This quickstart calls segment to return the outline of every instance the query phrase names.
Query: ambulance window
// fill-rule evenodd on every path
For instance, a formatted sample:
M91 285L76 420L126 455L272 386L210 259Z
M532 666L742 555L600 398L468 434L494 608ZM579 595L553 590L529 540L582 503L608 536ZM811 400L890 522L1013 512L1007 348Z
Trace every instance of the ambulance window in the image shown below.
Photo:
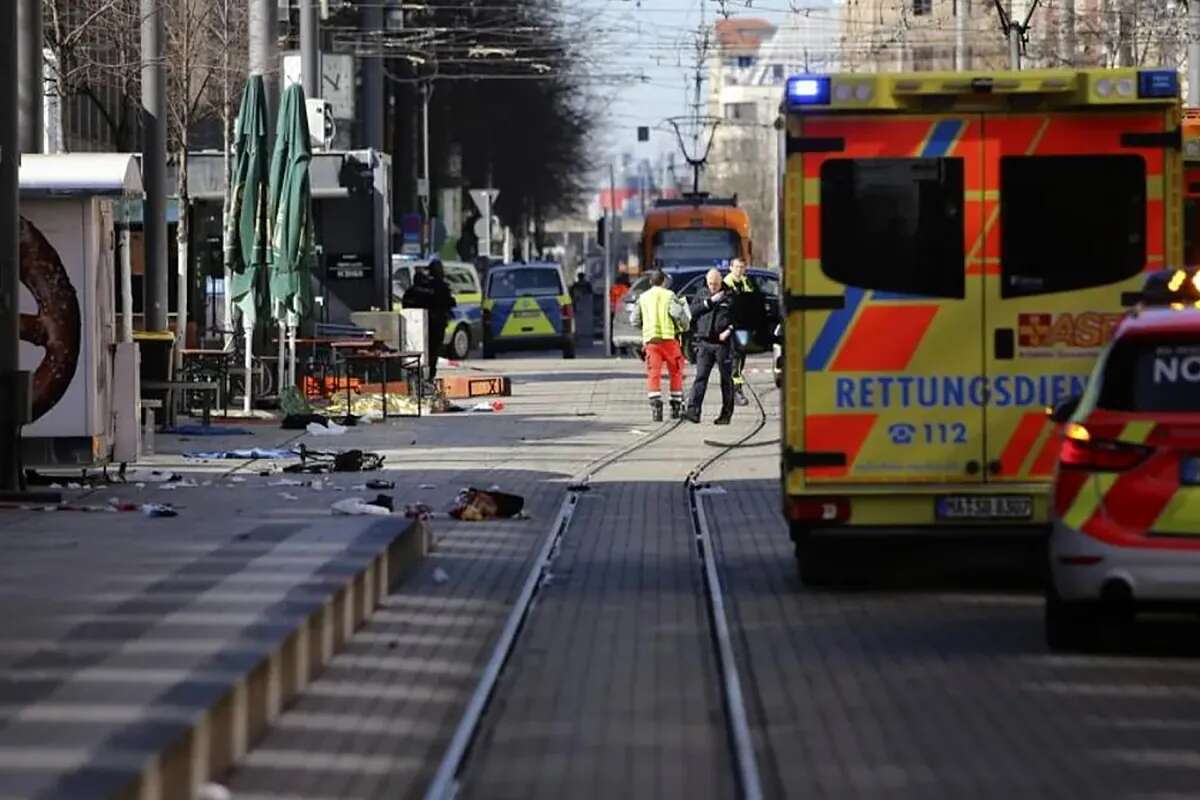
M1200 199L1189 197L1184 200L1184 241L1185 265L1192 267L1200 267Z
M1103 383L1097 403L1098 408L1115 411L1151 412L1200 412L1200 336L1178 336L1166 338L1128 338L1114 343L1105 367Z
M1000 165L1002 297L1037 295L1107 285L1130 278L1143 270L1146 260L1146 172L1144 160L1137 155L1106 155L1102 156L1004 157Z
M885 159L834 159L823 163L821 171L821 215L822 269L829 278L847 285L890 292L950 298L965 298L963 208L965 196L962 159L889 158Z

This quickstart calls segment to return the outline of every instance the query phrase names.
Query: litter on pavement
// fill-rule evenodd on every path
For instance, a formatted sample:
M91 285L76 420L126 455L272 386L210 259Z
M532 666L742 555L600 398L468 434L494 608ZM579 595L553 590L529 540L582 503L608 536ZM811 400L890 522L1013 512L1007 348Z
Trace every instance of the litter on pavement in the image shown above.
M495 491L482 491L472 488L468 488L459 493L449 513L451 517L465 521L476 521L499 518L514 518L522 512L524 505L524 497Z
M435 583L440 585L449 582L449 575L442 567L437 567L434 571L432 577Z
M378 490L389 490L395 488L395 482L393 481L378 479L372 479L365 484L367 489Z
M502 411L505 407L503 402L499 400L494 400L489 402L481 402L470 408L471 412L489 413Z
M177 512L175 508L168 504L153 504L145 504L141 506L141 510L144 515L151 518L166 517L173 517L177 516Z
M331 510L334 515L345 515L349 516L370 515L384 516L392 514L388 508L366 502L361 498L355 497L337 501L331 505Z
M263 459L284 459L293 457L297 454L290 450L280 449L250 448L242 449L194 452L183 453L185 458L199 460L240 460Z
M330 420L327 425L322 425L316 422L310 422L306 429L308 434L316 436L332 436L341 435L345 433L348 428Z
M222 426L194 424L185 424L163 429L160 433L192 437L217 436L232 436L253 435L252 431L242 428Z

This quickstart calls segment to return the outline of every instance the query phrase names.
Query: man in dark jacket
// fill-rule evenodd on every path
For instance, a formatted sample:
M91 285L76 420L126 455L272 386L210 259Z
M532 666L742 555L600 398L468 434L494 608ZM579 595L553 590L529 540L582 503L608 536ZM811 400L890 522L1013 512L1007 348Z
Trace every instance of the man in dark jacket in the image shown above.
M429 345L429 382L436 378L437 362L445 339L445 330L449 320L450 310L457 304L445 279L444 268L441 260L434 258L426 270L417 270L414 279L414 285L407 291L402 299L404 307L425 309L427 325L426 334Z
M734 361L733 340L734 322L730 292L722 283L721 273L714 268L706 274L707 296L699 298L691 305L693 343L696 355L696 372L689 405L685 418L694 423L700 422L701 410L709 378L714 365L719 369L722 401L721 411L714 423L720 425L730 424L734 406L734 386L733 381Z

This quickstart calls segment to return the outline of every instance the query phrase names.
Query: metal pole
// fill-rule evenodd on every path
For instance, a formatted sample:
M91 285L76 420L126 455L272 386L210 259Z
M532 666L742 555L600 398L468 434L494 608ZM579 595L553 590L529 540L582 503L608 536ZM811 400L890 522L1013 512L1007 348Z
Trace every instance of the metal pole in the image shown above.
M492 203L490 191L485 193L485 232L484 255L491 257L492 233Z
M1076 14L1074 6L1074 0L1065 0L1061 10L1061 17L1059 21L1059 29L1060 39L1059 43L1060 59L1065 67L1073 67L1075 63L1076 41Z
M1008 36L1009 50L1009 65L1011 70L1019 70L1021 66L1021 56L1023 9L1020 0L1008 0L1007 9L1009 24Z
M168 331L168 293L169 289L166 208L166 99L162 5L160 0L141 0L142 99L143 158L142 163L145 198L143 209L143 223L145 254L145 320L147 329L153 331Z
M272 131L274 119L277 112L279 99L279 69L277 49L278 20L277 16L278 0L251 0L249 11L249 37L248 50L250 74L257 74L263 77L268 112L267 116L268 138Z
M132 276L130 217L127 202L123 200L123 227L120 234L121 256L121 281L122 315L123 321L121 335L121 340L127 344L133 341L134 322Z
M306 99L313 99L322 97L321 88L322 81L319 36L320 38L320 24L316 0L301 0L300 5L301 82Z
M432 92L432 85L426 82L421 84L422 102L422 175L424 179L424 191L421 200L424 217L422 221L422 251L426 252L432 250L432 186L430 170L429 125L429 105Z
M382 45L377 50L373 48L361 61L362 73L361 107L364 145L368 148L384 151L384 117L383 58ZM372 3L364 6L362 13L362 30L370 37L382 36L384 29L384 9L379 3Z
M616 264L614 249L615 240L614 231L616 219L615 184L615 170L613 165L610 161L610 174L609 219L605 232L605 300L604 304L605 314L604 321L605 343L605 351L607 356L612 356L612 309L610 299ZM650 265L642 265L646 268Z
M970 50L967 41L971 10L970 6L971 0L956 0L955 29L955 70L960 71L965 71L971 68Z
M18 24L18 51L20 148L21 153L39 153L43 151L44 137L43 97L44 93L43 70L43 32L41 0L17 0Z
M19 85L17 49L17 8L10 4L0 4L0 491L19 491L21 487L20 462L20 427L15 414L18 398L17 373L19 369L19 228L18 172L19 168L18 133L18 99Z
M1188 11L1188 66L1187 70L1188 82L1187 98L1189 106L1194 107L1200 106L1200 2L1189 2Z

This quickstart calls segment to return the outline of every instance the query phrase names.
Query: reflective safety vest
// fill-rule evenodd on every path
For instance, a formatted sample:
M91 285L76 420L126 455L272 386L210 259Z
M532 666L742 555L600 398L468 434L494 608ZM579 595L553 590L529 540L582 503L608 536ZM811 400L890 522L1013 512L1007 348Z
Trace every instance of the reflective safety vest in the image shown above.
M677 334L677 325L671 314L671 307L676 298L675 293L661 286L656 286L644 292L637 300L642 322L642 339L644 344L656 339L665 340L673 339Z
M727 287L737 292L749 292L753 291L753 286L748 276L743 276L739 281L731 272L723 278L723 284Z

